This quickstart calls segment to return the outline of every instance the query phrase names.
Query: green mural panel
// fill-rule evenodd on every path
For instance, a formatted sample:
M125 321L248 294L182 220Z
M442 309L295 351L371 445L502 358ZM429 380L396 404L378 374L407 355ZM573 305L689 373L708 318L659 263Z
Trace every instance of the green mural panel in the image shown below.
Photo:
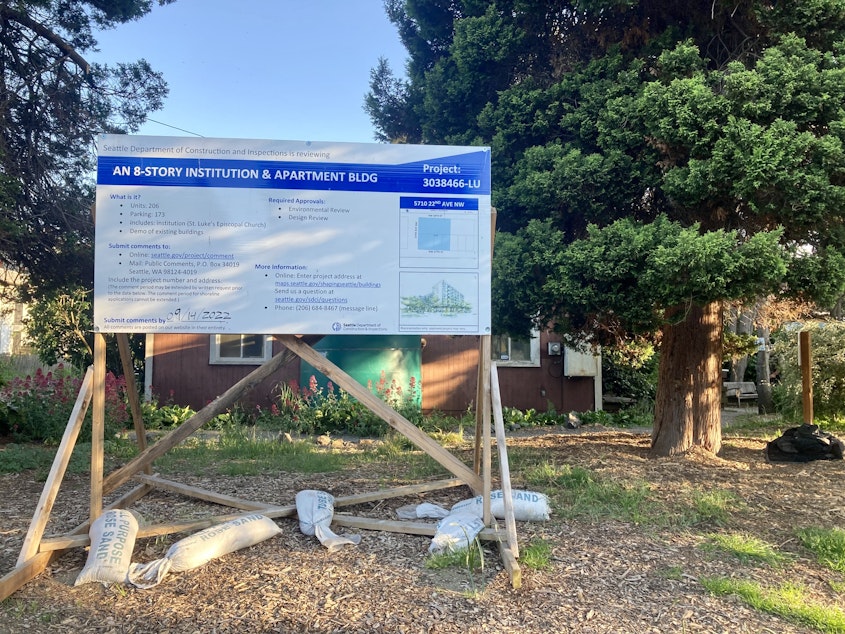
M325 337L312 347L363 385L382 395L390 389L390 396L397 397L396 390L400 390L404 401L410 400L419 407L422 402L421 367L421 337L402 335L345 335ZM325 389L329 380L304 360L301 365L301 385L308 386L313 375L319 387Z

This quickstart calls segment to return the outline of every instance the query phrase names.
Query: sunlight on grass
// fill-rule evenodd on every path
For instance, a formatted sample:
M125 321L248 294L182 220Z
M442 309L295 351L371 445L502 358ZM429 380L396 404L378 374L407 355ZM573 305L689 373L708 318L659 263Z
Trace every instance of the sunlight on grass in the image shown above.
M520 549L520 564L530 569L537 570L543 570L549 568L551 564L552 543L544 539L536 538L531 541Z
M612 517L638 523L652 523L659 520L655 512L658 508L651 504L648 485L644 482L630 483L619 483L604 481L588 470L583 468L566 464L558 465L546 461L523 469L522 475L528 485L542 488L547 492L554 504L556 513L564 517Z
M756 537L750 535L734 533L730 534L713 534L708 536L708 542L702 548L713 551L718 550L728 552L745 564L762 563L777 567L781 566L791 561L791 557L777 551L774 546Z
M826 529L814 527L808 527L798 531L799 538L803 546L814 553L821 565L841 573L845 573L845 530L837 528Z
M760 437L771 439L778 437L786 427L793 425L785 422L782 416L776 414L760 415L756 413L743 414L738 415L724 431L724 436L729 436L733 435L745 437L749 436Z
M156 461L156 466L165 471L184 471L199 474L242 475L257 475L261 473L277 472L324 473L342 470L348 463L349 458L343 454L321 450L311 443L304 441L289 443L275 440L223 434L219 439L194 442L178 446Z
M823 605L812 600L804 589L793 584L784 584L776 588L765 588L758 583L750 581L720 577L721 578L701 578L701 583L709 591L716 596L736 595L753 608L783 618L792 622L808 626L820 632L835 634L845 634L845 613L839 607Z

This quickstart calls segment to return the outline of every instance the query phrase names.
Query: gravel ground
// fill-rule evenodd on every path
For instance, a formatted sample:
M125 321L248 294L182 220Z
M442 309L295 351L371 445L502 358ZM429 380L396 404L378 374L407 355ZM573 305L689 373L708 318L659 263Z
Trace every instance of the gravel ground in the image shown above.
M83 548L69 551L0 606L0 632L208 633L253 632L468 634L487 632L549 633L801 633L814 631L752 609L737 598L712 596L700 583L704 577L745 578L771 587L787 580L803 586L817 602L835 609L844 609L843 576L817 565L795 540L796 526L843 526L845 520L844 463L770 464L763 458L764 438L726 438L719 458L696 452L670 459L648 459L649 435L627 431L546 429L512 435L508 441L514 487L526 488L520 466L540 459L552 465L582 467L601 480L647 487L650 499L668 509L681 509L696 492L727 490L738 500L727 523L666 526L598 517L570 517L554 489L547 489L554 503L551 520L519 523L521 548L541 540L552 548L548 567L538 570L522 565L523 587L514 589L494 547L485 546L484 573L457 568L433 571L425 566L430 537L361 530L362 544L330 552L315 539L302 534L295 519L277 519L282 535L212 561L198 569L168 575L160 585L144 591L120 584L72 586L87 557ZM290 504L296 492L305 488L325 490L340 496L410 483L397 463L382 463L331 474L278 473L272 476L207 478L167 473L168 478L221 493L269 503ZM12 570L43 485L28 472L0 476L0 574ZM735 533L760 537L792 558L782 568L744 562L705 547L714 533ZM221 514L225 508L157 491L132 507L150 522ZM66 477L47 532L57 535L84 521L87 510L87 479L79 476ZM426 501L447 506L470 495L463 486L422 495L359 505L343 511L383 519L395 519L396 507ZM180 535L137 540L133 560L146 562L161 556ZM469 463L469 448L457 451Z

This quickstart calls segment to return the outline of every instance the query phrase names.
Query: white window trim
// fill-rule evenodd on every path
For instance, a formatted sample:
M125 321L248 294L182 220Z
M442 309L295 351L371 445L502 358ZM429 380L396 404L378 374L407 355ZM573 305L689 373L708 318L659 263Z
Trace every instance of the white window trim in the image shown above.
M262 335L263 339L263 358L244 358L222 357L220 355L219 335L210 335L209 360L209 365L260 365L272 358L273 341L273 337L269 335Z
M540 344L540 333L537 329L531 331L530 346L530 360L525 361L521 360L498 360L494 359L493 362L497 367L541 367ZM511 338L508 336L509 348L510 349Z

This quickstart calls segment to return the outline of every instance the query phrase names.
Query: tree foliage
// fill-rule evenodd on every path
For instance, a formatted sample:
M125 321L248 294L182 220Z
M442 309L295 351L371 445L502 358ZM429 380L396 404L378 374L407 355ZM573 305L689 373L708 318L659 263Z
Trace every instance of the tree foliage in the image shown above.
M806 324L804 328L810 333L812 366L811 371L814 415L825 418L842 418L845 414L845 326L841 323L816 323ZM779 373L774 392L779 408L788 419L800 422L803 412L803 377L799 357L799 333L795 328L783 330L776 338L773 353Z
M25 321L27 335L42 362L48 365L66 363L81 371L93 363L93 292L78 284L61 289L51 290L42 294L30 309ZM143 368L145 336L141 335L131 335L128 340L137 380L143 377L139 374ZM106 343L106 369L118 375L124 374L116 339L110 336Z
M494 266L494 327L516 335L551 322L599 343L643 332L661 333L663 343L655 429L677 434L660 451L683 451L694 443L718 451L718 364L719 348L708 344L693 352L670 349L687 341L721 341L720 332L704 335L700 329L718 328L713 303L767 296L831 302L845 291L845 0L813 0L797 3L755 0L684 3L667 0L581 0L572 3L547 0L387 0L386 8L409 52L408 77L391 104L407 127L380 128L386 138L433 143L490 144L493 158L493 198L499 225ZM707 421L691 431L694 419ZM704 400L691 392L707 391Z
M93 225L92 221L94 144L97 133L135 131L144 120L147 112L159 108L166 93L166 83L144 60L110 66L88 63L83 55L96 49L95 29L107 29L147 14L153 6L154 0L1 0L0 13L0 183L0 257L5 265L28 273L31 293L49 292L70 281L90 283L93 278ZM173 0L157 0L160 5Z

